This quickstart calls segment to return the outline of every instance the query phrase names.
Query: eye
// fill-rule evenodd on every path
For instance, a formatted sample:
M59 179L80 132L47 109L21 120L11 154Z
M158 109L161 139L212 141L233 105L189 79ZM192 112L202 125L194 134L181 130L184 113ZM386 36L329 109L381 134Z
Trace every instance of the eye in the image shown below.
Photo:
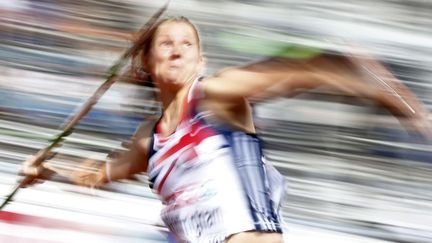
M193 44L191 42L187 41L186 41L182 44L186 47L191 47Z
M172 41L166 40L162 41L161 41L159 45L162 46L168 46L172 44Z

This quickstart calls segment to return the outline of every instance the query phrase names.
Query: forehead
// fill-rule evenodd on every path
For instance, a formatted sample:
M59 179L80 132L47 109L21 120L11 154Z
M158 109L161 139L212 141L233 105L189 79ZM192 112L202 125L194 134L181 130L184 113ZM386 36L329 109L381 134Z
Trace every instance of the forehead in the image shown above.
M169 22L162 23L157 29L155 33L155 37L165 36L184 37L197 37L197 34L194 28L189 24L185 22L177 21L167 21Z

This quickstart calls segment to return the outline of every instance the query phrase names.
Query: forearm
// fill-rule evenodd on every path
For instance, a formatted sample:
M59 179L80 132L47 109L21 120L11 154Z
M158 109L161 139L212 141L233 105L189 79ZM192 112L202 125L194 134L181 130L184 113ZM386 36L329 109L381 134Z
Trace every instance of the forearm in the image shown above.
M412 116L420 117L421 116L427 116L428 112L427 108L424 105L412 91L399 80L383 65L377 61L372 59L364 59L358 58L354 61L357 66L363 73L367 78L370 83L374 84L387 92L388 94L393 96L393 98L397 99L405 105L410 111Z
M315 82L331 88L335 90L354 97L372 100L389 111L395 116L399 118L416 118L424 113L418 110L418 106L413 106L411 102L404 97L401 93L395 90L375 84L368 79L371 77L363 77L355 73L350 74L350 73L345 74L337 73L315 73L306 75L309 81L315 80Z
M118 180L125 179L129 178L134 174L141 172L141 170L135 170L135 171L130 167L132 167L130 163L121 163L114 161L110 161L112 162L107 162L104 164L106 165L101 168L100 172L102 177L101 177L105 183Z
M144 137L144 139L133 140L131 146L128 151L121 152L117 157L106 162L104 167L102 171L107 180L115 180L126 179L130 177L131 175L146 171L147 167L147 163L148 157L147 153L148 139Z
M425 137L432 138L432 125L429 119L429 112L422 102L400 81L393 76L390 72L383 67L377 67L377 73L372 73L373 70L367 71L372 77L370 82L375 82L379 84L379 90L383 90L381 94L377 94L376 99L385 107L397 117L398 117L401 123L408 130L420 134Z
M405 105L410 110L411 114L410 116L421 117L426 117L428 114L428 110L412 91L406 86L381 62L366 50L359 46L353 43L345 43L346 51L347 53L346 57L365 79L365 81L385 91L394 98L397 99ZM386 102L391 102L391 98ZM396 101L391 103L397 103ZM405 114L409 116L409 113Z

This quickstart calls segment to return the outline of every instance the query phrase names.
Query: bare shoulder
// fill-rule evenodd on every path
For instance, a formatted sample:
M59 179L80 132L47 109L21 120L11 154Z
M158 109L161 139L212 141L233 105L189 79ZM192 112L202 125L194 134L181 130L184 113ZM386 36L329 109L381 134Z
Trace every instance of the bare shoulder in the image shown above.
M206 96L200 101L199 109L203 111L209 111L211 115L207 118L215 122L227 125L249 132L254 132L254 128L252 118L251 108L249 102L247 98L241 96L226 98L222 96ZM212 80L209 82L217 82L217 80Z
M157 119L150 119L141 123L141 124L137 129L132 138L132 142L135 147L140 151L145 152L147 152L148 148L149 148L154 127L157 122Z

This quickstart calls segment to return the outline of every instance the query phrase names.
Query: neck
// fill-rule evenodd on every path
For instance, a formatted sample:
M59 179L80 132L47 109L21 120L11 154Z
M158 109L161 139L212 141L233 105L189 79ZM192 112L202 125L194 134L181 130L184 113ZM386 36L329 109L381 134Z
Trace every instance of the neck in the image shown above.
M193 82L192 81L185 83L181 88L175 89L170 89L162 87L159 88L159 97L162 103L163 109L166 110L173 106L174 105L181 102L187 94L189 89Z
M173 126L176 126L179 121L181 114L183 111L183 105L189 90L194 80L192 80L185 83L180 89L176 90L160 87L160 93L159 93L163 108L162 123L166 124L166 125L170 131Z

